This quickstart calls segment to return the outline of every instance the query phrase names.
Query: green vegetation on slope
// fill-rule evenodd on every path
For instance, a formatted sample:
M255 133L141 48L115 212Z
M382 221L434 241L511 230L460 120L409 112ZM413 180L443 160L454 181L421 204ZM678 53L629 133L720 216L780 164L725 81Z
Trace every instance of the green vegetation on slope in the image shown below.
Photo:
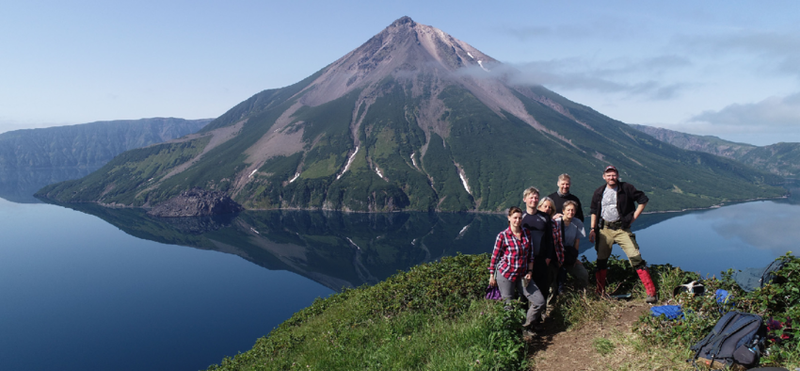
M213 148L186 169L164 180L135 164L127 167L137 170L122 174L118 168L104 168L95 176L49 189L43 195L62 202L112 202L131 206L156 205L192 187L226 192L246 208L297 208L379 212L400 210L445 211L499 211L520 203L520 192L533 185L548 193L560 173L569 173L573 180L573 193L586 200L601 183L599 170L610 163L620 168L622 180L631 182L651 196L648 212L707 207L725 202L782 196L786 192L771 185L780 183L780 178L710 154L680 150L543 88L517 88L516 96L537 124L524 121L508 112L493 110L462 85L448 84L435 98L426 93L415 96L411 80L389 77L368 88L372 95L365 102L362 88L315 107L301 104L310 79L289 87L262 92L237 106L208 126L204 131L242 123L235 136ZM279 117L286 115L291 121L285 129L289 133L302 129L303 148L267 160L255 174L244 174L256 144L270 133ZM442 102L445 108L438 121L447 125L436 129L418 121L422 111ZM163 175L180 163L173 158L162 154L152 157L150 168ZM341 174L357 145L358 150L349 169ZM418 76L416 82L425 85L424 77ZM298 109L288 117L290 107ZM553 102L562 106L554 110Z
M523 340L520 329L525 314L522 305L506 312L501 303L483 299L488 258L484 255L462 255L415 267L408 272L401 272L374 286L348 290L314 302L259 340L251 350L212 366L208 370L397 370L420 369L453 370L521 370L536 366L537 358L527 359L528 352L537 351ZM707 295L692 297L686 293L677 297L684 307L685 320L668 321L645 314L639 319L632 335L593 339L597 358L610 354L623 369L668 369L691 370L689 347L705 336L722 315L721 310L736 310L760 314L765 320L770 317L784 321L787 317L795 321L800 318L800 260L787 254L790 261L779 273L776 282L751 293L743 293L731 280L730 271L718 279L705 279ZM563 325L563 329L578 328L601 322L621 306L618 302L574 291L560 297L552 318ZM785 328L771 332L773 339L789 334L789 339L769 341L768 355L762 358L761 366L800 367L800 339L793 330ZM627 260L614 256L609 263L609 289L633 290L634 300L643 300L644 294L635 272L629 268ZM661 299L672 297L672 287L699 278L696 273L685 272L666 264L650 267ZM721 308L712 293L718 288L730 290L736 302Z
M768 330L766 355L761 358L760 366L774 366L795 368L800 366L800 338L790 325L800 319L800 260L789 253L777 259L787 259L788 263L777 275L773 283L749 293L743 291L734 282L732 269L722 273L720 279L704 279L706 295L693 296L689 293L683 293L675 298L681 306L685 316L679 320L668 321L650 316L642 316L637 325L637 332L642 338L642 342L645 347L658 347L683 359L691 358L690 347L708 334L723 314L730 310L761 315L766 326L770 319L790 323L789 327ZM690 281L700 279L696 273L685 272L667 265L660 270L660 294L664 297L671 297L671 288ZM721 305L714 294L718 288L726 290L731 294L731 300Z
M418 155L425 142L425 134L416 119L415 111L418 107L422 98L413 99L404 93L402 86L393 80L386 80L383 85L386 95L377 98L364 115L358 136L365 149L365 153L376 167L380 168L387 182L391 183L408 201L405 207L418 210L435 210L437 201L437 194L431 186L425 173L414 166L413 155Z
M701 208L735 200L745 200L778 196L786 192L772 185L781 183L781 179L775 175L753 169L741 163L704 153L682 150L653 138L620 122L607 117L588 107L574 103L544 88L537 87L529 89L534 93L561 104L577 121L590 123L595 132L583 127L573 120L548 119L537 116L538 112L553 113L523 99L527 108L544 126L567 134L570 141L586 152L583 161L591 161L595 164L586 175L591 179L597 179L596 183L588 189L572 173L574 188L572 193L589 196L594 189L602 184L600 170L606 163L614 164L620 171L621 180L631 182L651 196L651 202L648 206L648 211L677 210L687 208ZM592 158L592 151L598 151L602 154L603 162Z
M97 171L81 179L67 181L48 186L39 191L37 195L63 202L91 202L112 203L141 206L147 201L146 196L138 196L136 192L140 189L156 182L164 176L173 168L190 160L199 154L209 142L208 136L189 141L161 144L122 153Z
M731 159L760 170L770 172L781 176L796 177L800 174L800 143L779 143L763 146L757 146L727 141L714 136L703 136L688 134L666 129L640 125L629 125L634 128L667 143L686 150L703 152Z
M488 259L486 255L476 256L461 255L444 259L440 262L418 266L405 273L400 273L374 286L348 290L314 302L311 306L299 312L271 332L269 336L259 339L250 351L223 360L221 364L212 366L209 370L356 370L399 370L422 369L459 370L521 369L525 361L525 347L518 339L518 329L524 319L522 308L505 312L502 303L482 300Z

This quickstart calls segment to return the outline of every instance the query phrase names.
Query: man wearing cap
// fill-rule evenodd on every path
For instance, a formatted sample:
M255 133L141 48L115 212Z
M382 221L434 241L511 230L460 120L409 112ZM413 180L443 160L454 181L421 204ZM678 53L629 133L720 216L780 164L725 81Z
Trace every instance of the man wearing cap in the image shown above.
M607 263L610 256L613 244L618 244L623 250L643 283L647 295L646 302L653 303L657 301L655 287L646 266L646 261L642 259L635 236L631 231L631 225L641 214L649 200L643 192L638 190L631 184L619 181L618 170L613 166L607 166L604 171L603 178L606 184L600 187L594 192L590 206L591 220L589 237L591 242L596 242L597 258L597 268L596 277L598 294L604 294L607 272Z

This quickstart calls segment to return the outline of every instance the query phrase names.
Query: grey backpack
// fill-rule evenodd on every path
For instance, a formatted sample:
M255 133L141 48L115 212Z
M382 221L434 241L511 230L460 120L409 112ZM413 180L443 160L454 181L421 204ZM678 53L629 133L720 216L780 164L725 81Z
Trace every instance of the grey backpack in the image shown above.
M783 268L788 261L785 259L777 259L766 267L762 268L749 268L739 271L734 275L734 279L738 286L747 292L752 292L772 282L776 277L776 272Z

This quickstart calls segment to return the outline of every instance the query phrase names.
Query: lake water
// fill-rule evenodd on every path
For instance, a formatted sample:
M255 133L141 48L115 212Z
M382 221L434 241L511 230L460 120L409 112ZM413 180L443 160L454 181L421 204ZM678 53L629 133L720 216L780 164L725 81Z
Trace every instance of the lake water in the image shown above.
M87 205L75 209L39 203L14 203L0 198L0 370L198 370L253 347L254 341L318 297L325 297L343 288L379 282L398 270L460 252L471 254L489 252L496 235L507 221L501 215L412 213L366 214L291 211L247 212L227 217L167 220L147 217L140 210L116 210ZM800 229L795 226L800 217L800 205L789 199L744 203L703 211L644 215L634 225L644 258L651 264L669 264L710 276L728 268L761 267L793 248L800 237ZM582 251L592 261L595 256L587 241L582 241ZM613 254L624 255L617 246Z

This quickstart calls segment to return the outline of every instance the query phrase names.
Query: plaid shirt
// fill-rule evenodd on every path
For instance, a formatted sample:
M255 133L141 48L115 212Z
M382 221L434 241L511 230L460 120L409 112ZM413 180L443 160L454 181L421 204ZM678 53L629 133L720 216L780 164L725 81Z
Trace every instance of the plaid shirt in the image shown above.
M561 237L562 233L561 228L561 223L555 220L551 220L551 223L553 232L553 236L555 252L560 266L564 263L565 251L563 242Z
M521 232L521 239L516 238L509 227L498 235L495 243L489 268L490 273L494 274L496 270L506 278L512 281L516 281L517 277L523 275L527 272L527 264L533 262L530 232L523 228Z

